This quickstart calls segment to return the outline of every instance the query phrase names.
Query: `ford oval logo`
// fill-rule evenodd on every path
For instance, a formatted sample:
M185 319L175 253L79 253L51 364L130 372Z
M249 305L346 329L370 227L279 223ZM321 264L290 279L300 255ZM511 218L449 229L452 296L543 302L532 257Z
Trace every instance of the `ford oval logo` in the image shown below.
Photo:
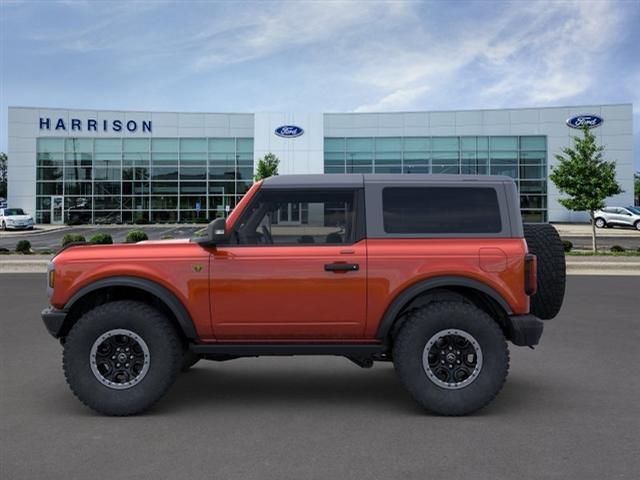
M603 123L603 119L599 116L595 115L586 114L584 115L578 115L570 118L566 120L566 124L572 128L578 129L586 127L590 129L595 128L599 126Z
M288 138L292 138L301 136L305 131L300 127L292 125L285 125L275 129L275 134L278 136Z

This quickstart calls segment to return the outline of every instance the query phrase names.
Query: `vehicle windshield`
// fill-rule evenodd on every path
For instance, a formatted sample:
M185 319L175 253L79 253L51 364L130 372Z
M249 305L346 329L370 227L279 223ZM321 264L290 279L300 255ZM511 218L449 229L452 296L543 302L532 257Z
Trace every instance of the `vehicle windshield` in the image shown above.
M631 207L626 207L626 209L637 215L640 215L640 207L633 207L629 206Z
M4 215L7 216L21 215L25 215L24 211L22 209L18 208L14 208L10 209L5 209L4 211Z

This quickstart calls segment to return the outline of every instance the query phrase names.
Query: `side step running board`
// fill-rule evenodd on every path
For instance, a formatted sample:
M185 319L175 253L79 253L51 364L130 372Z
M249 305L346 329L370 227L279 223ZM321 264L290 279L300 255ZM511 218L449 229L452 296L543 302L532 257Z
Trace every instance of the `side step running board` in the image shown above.
M190 344L189 349L194 353L202 355L228 355L240 357L245 356L257 356L272 355L276 356L280 355L284 356L291 355L334 355L361 358L369 357L382 354L387 350L385 345L381 344L302 344L244 344L234 343L232 344Z

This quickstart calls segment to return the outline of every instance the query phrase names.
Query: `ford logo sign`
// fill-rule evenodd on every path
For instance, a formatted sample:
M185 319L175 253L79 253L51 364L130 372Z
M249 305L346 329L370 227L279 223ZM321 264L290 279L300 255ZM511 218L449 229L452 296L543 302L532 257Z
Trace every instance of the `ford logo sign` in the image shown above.
M580 129L586 127L590 129L595 128L599 126L603 123L603 119L599 116L595 115L578 115L570 118L566 120L566 124L571 128Z
M294 138L303 135L304 131L303 129L297 126L289 125L285 125L275 129L275 134L280 137L289 138Z

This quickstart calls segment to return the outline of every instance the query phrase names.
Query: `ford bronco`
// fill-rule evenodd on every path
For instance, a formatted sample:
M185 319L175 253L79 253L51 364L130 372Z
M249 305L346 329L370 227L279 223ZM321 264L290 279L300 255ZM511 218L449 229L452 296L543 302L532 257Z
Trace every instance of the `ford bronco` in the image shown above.
M509 177L485 176L349 174L277 176L255 183L227 218L217 218L207 226L206 235L188 240L143 241L136 244L67 246L50 262L47 279L51 306L41 313L47 330L63 344L63 369L71 390L84 404L106 415L132 415L150 408L170 387L179 373L201 359L218 361L267 355L340 355L365 368L377 361L392 361L402 384L419 404L432 412L445 415L465 415L487 405L502 388L509 366L509 344L534 347L542 336L543 321L558 315L566 287L564 249L553 226L522 224L516 185Z

